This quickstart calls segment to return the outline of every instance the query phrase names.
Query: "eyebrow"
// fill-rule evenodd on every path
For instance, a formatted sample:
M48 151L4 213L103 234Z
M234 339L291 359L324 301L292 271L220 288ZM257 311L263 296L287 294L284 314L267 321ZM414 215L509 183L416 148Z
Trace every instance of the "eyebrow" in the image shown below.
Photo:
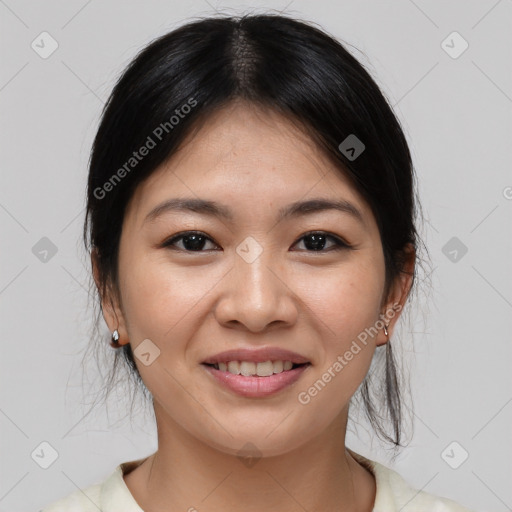
M153 221L165 213L174 212L193 212L213 217L217 217L229 221L233 221L234 216L231 210L227 207L219 203L214 201L195 198L173 198L165 201L153 208L144 219L144 223ZM353 204L343 199L335 200L320 198L315 198L305 201L298 201L290 204L278 210L277 221L330 210L339 211L350 215L360 222L364 223L363 215Z

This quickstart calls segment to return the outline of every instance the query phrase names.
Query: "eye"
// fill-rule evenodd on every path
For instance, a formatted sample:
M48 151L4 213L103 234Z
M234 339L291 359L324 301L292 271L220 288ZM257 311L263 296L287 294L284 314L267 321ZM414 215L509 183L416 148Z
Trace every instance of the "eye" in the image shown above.
M304 240L304 244L307 248L312 249L307 252L328 252L331 250L337 250L348 249L352 247L347 243L338 237L321 231L306 233L299 241ZM328 239L332 240L333 242L331 249L325 250L325 246Z
M188 252L205 252L204 248L209 242L215 247L205 250L214 250L217 246L210 237L201 232L193 231L187 231L174 236L163 243L162 247L174 248ZM295 245L304 240L304 245L306 248L307 252L327 252L331 250L339 250L352 248L350 245L338 237L321 231L307 233L303 235ZM326 250L324 246L328 245L328 240L331 240L331 247ZM178 242L182 243L181 247L176 246Z
M167 247L174 248L176 243L177 242L182 240L183 247L176 247L177 249L184 250L187 252L203 252L204 245L209 241L213 243L211 239L202 232L189 231L177 235L164 242L163 247ZM216 244L212 244L217 247Z

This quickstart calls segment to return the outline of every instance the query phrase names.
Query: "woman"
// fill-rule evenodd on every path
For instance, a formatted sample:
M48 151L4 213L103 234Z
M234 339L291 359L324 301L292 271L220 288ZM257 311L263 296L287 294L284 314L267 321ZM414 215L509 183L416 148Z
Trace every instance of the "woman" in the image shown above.
M394 329L413 287L419 242L415 225L414 173L408 146L398 121L372 78L341 44L311 25L275 14L194 21L154 41L134 59L116 85L104 111L91 155L84 237L90 236L93 274L114 347L151 394L158 430L158 451L143 459L120 464L106 481L74 493L45 508L43 512L96 511L151 512L167 510L324 511L465 511L464 506L414 489L395 472L346 448L345 439L350 401L359 392L376 433L396 446L401 444L402 405L398 377L391 346ZM378 383L377 359L384 361L384 380Z

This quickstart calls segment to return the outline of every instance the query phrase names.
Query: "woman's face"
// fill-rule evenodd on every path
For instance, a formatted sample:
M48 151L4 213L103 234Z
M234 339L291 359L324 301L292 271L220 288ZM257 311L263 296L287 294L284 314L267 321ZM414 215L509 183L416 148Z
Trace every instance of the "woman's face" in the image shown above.
M127 208L120 242L119 263L121 306L116 317L106 313L110 329L119 328L122 342L130 342L141 377L153 396L158 425L166 425L222 451L235 454L249 442L265 455L276 455L290 451L345 421L349 400L366 375L376 346L386 341L379 318L392 303L384 298L385 268L379 232L371 210L347 179L289 122L275 114L263 113L238 103L214 115L176 155L140 185ZM177 199L216 203L195 210L160 206ZM340 208L299 207L312 199L339 203ZM308 363L288 371L289 362L294 360ZM246 350L244 354L220 354L231 350ZM218 354L222 366L210 367ZM195 238L189 231L200 232Z

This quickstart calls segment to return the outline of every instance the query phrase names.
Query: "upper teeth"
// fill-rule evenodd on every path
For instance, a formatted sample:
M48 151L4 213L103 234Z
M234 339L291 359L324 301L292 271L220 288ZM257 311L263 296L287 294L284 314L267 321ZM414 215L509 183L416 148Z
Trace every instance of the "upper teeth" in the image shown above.
M275 373L280 373L286 370L290 370L294 364L290 361L281 361L283 360L273 361L269 361L264 362L234 361L224 362L220 362L215 366L222 371L227 371L235 375L252 376L256 375L262 377L269 376Z

